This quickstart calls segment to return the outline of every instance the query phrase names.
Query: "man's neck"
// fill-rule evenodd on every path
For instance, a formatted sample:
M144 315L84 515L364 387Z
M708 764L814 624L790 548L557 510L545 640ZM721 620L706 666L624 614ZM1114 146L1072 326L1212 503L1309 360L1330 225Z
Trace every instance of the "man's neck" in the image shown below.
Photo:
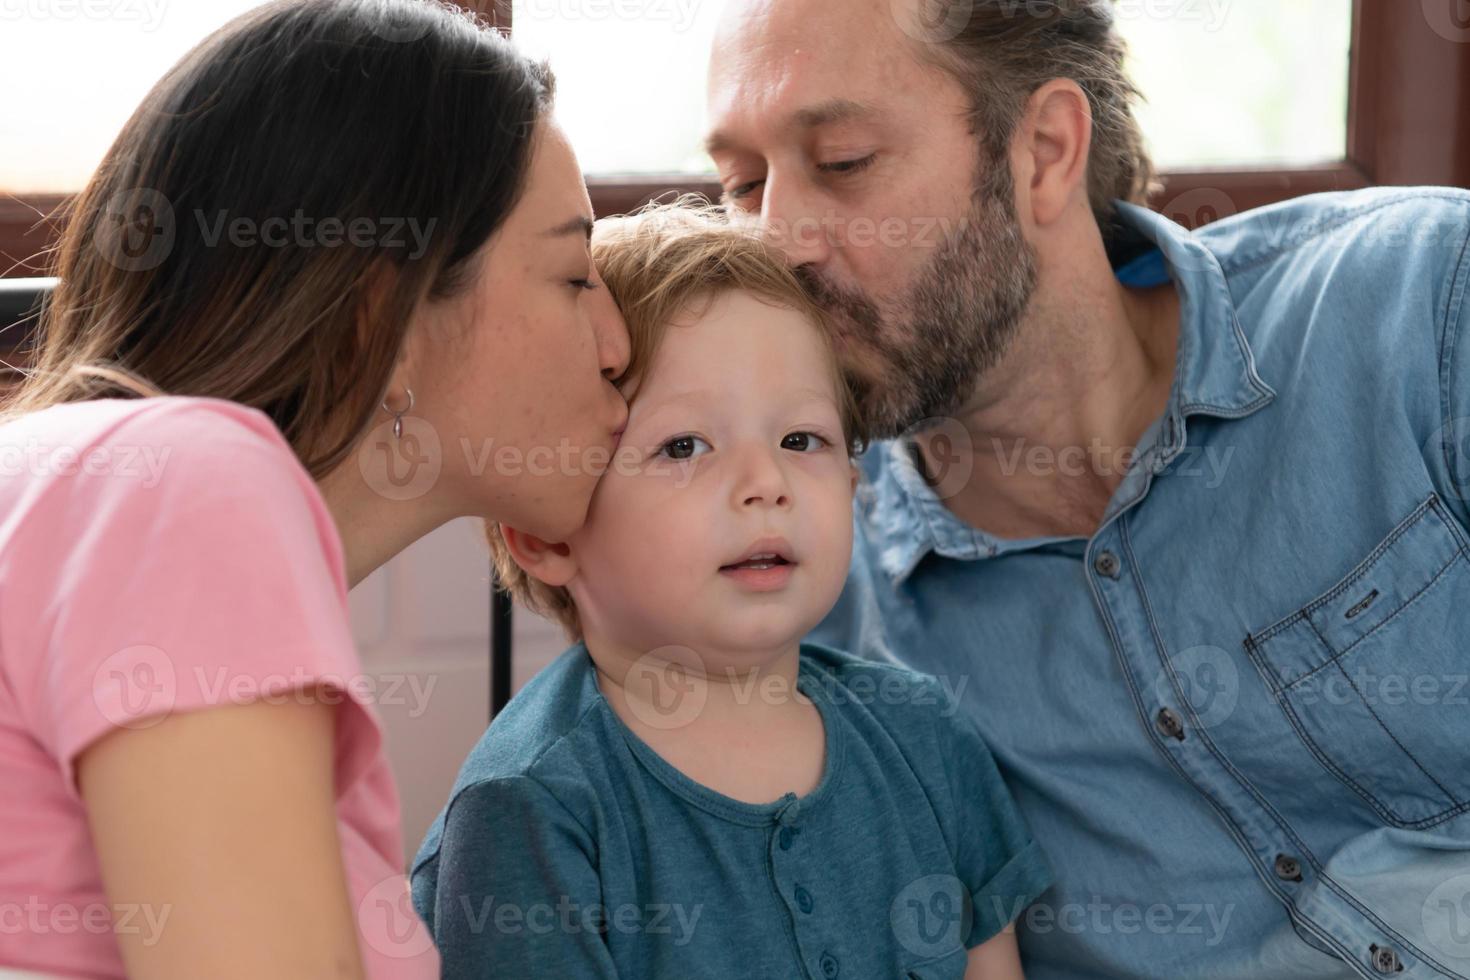
M974 454L970 470L956 469L955 433L932 428L916 437L926 473L942 485L945 472L965 476L952 486L940 486L947 506L966 523L1001 537L1088 536L1095 532L1146 428L1164 412L1173 378L1179 325L1179 300L1172 284L1145 290L1126 290L1109 274L1091 286L1072 284L1065 298L1037 296L1004 360L987 374L968 407L956 419Z

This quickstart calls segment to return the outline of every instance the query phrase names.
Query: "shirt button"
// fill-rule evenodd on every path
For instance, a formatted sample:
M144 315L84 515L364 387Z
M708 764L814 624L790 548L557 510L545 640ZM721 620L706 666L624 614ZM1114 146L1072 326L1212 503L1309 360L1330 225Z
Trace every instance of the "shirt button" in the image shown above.
M821 957L819 963L822 974L828 980L832 980L838 976L839 970L839 964L836 958L829 953L824 952Z
M802 912L807 914L811 913L814 905L813 899L810 894L804 887L797 885L795 889L795 897L797 905Z
M1375 971L1381 974L1387 974L1399 972L1403 967L1395 950L1390 947L1373 945L1370 949L1370 961Z
M1156 727L1163 735L1177 739L1181 741L1184 739L1184 730L1182 722L1178 715L1170 708L1162 708L1156 717Z
M1108 578L1114 579L1118 577L1120 569L1120 561L1112 551L1104 550L1096 554L1094 561L1094 568L1098 574Z
M1276 876L1283 880L1300 882L1302 878L1300 863L1295 859L1285 854L1278 854L1275 859L1274 868Z
M779 832L779 845L782 850L789 850L792 845L794 834L793 830L789 827L782 826Z

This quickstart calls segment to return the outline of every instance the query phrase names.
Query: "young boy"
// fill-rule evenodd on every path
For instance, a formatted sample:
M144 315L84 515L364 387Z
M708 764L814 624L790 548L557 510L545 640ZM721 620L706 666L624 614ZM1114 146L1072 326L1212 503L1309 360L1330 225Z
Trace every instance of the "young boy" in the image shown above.
M561 622L574 645L520 691L474 749L412 866L413 899L439 945L446 977L788 980L792 978L1020 978L1012 920L1051 883L1050 872L1017 812L980 737L934 678L801 641L839 597L850 557L859 420L840 374L826 321L775 253L710 210L675 203L597 225L593 257L628 322L634 352L622 384L631 411L616 454L599 483L584 528L564 542L545 542L508 526L487 529L502 581L524 602Z

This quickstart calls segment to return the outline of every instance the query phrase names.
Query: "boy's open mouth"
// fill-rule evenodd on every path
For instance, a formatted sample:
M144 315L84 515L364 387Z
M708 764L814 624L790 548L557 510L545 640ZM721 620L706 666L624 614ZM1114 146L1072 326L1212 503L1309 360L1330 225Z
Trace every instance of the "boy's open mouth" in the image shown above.
M720 570L729 570L749 568L754 569L767 569L781 565L794 564L776 554L754 556L738 563L722 566Z

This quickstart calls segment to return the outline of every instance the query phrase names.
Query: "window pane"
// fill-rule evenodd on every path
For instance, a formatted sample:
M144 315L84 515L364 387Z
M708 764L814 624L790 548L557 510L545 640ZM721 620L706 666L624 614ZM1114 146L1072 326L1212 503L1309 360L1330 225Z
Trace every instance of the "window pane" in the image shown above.
M1117 0L1118 20L1132 47L1132 71L1148 99L1141 116L1159 164L1172 168L1313 163L1342 158L1345 144L1350 0ZM171 3L166 0L111 0L105 4L17 2L0 12L7 53L0 61L0 91L46 94L9 99L0 118L0 190L15 192L72 191L82 186L127 118L156 80L196 42L260 0ZM513 0L516 39L527 51L550 57L559 79L558 112L588 173L710 172L703 152L705 67L714 29L727 0Z
M166 0L86 0L74 2L15 1L0 4L0 34L6 41L0 62L0 91L6 93L0 124L0 190L12 192L75 191L85 184L119 131L157 80L194 45L237 15L262 3L258 0L194 0L185 3Z
M1343 158L1346 144L1348 57L1353 0L1117 0L1117 20L1130 45L1130 69L1147 100L1139 114L1158 164L1170 169L1317 163ZM524 49L549 58L559 79L558 115L572 138L584 169L590 173L710 172L711 164L699 147L705 127L703 91L709 46L726 0L514 0L513 34ZM617 16L631 9L642 10L642 17Z

